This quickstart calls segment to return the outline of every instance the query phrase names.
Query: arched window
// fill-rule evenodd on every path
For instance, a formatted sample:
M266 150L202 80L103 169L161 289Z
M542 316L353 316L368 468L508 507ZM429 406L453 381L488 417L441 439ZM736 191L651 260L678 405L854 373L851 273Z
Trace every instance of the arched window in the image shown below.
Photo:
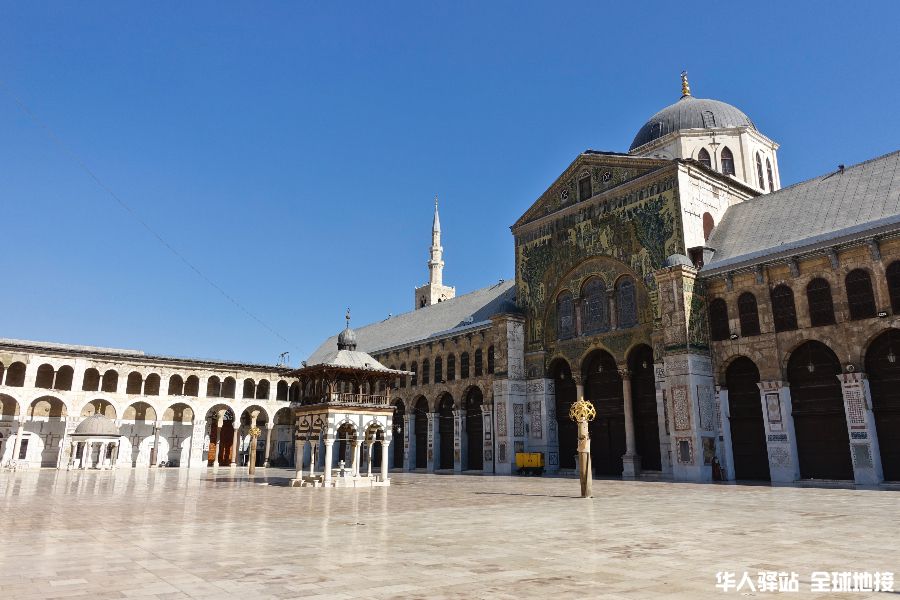
M766 158L766 163L767 175L768 179L769 191L774 191L774 182L772 166L769 158Z
M831 325L835 323L835 317L832 296L828 281L822 278L814 278L807 286L806 291L811 324L813 326Z
M723 148L721 155L721 165L722 173L729 175L735 175L735 169L734 158L730 149L727 146Z
M771 293L772 308L775 331L778 332L797 329L797 320L793 293L791 288L786 285L782 284L775 287Z
M118 373L114 370L107 370L102 377L101 389L103 392L114 393L117 391L118 377Z
M43 364L38 367L35 383L35 387L47 389L52 389L55 373L53 367L49 364Z
M100 383L100 375L98 370L94 368L88 368L84 374L82 389L84 391L98 391Z
M895 261L889 265L886 271L886 276L892 311L892 312L896 314L900 313L900 261Z
M186 379L184 389L184 395L186 396L199 397L199 378L195 375L191 375Z
M495 357L494 346L489 346L487 353L487 372L490 374L494 374L495 368Z
M469 376L469 362L470 358L468 352L463 352L460 356L460 373L461 379L467 379Z
M443 383L443 359L439 356L434 358L434 384Z
M183 386L184 386L182 377L178 375L174 375L169 378L168 392L167 390L168 395L173 396L179 396L183 395Z
M479 348L475 350L474 363L474 376L478 377L483 375L483 355L482 350Z
M276 386L276 400L288 401L289 389L288 383L284 380L279 380Z
M270 390L270 384L268 380L263 379L258 382L256 393L256 399L261 400L267 400L269 396Z
M410 384L412 388L418 385L418 367L417 362L413 362L410 367L412 374Z
M54 384L54 389L67 391L71 391L74 373L74 369L70 366L67 365L62 367L57 371ZM2 376L1 372L0 376Z
M429 384L430 380L430 368L429 359L424 359L422 365L422 384L425 385Z
M716 225L712 216L709 212L705 212L702 217L703 224L704 240L708 241L712 231Z
M236 388L236 380L231 376L225 378L223 382L222 389L222 397L229 398L235 398Z
M557 315L558 339L569 339L575 335L574 306L572 294L567 291L563 291L557 298Z
M160 391L160 386L161 380L159 375L155 373L151 373L146 379L144 385L144 395L153 396L158 396Z
M143 385L143 378L140 372L134 371L128 375L126 382L126 394L137 395L141 394Z
M701 148L698 154L698 162L708 168L712 168L711 165L711 158L709 152L705 148Z
M728 339L730 335L730 330L727 309L727 305L724 299L718 298L711 301L708 307L710 327L710 336L713 341L719 341Z
M756 157L756 163L758 179L758 184L761 189L766 190L765 185L763 172L762 159L761 154L757 152Z
M850 315L850 319L854 320L874 317L876 314L876 309L874 295L870 277L867 271L860 269L855 269L847 275L845 281L847 297Z
M744 292L738 299L738 308L741 333L741 337L747 337L759 335L760 331L757 303L755 296L749 292Z
M407 383L407 375L406 377L405 375L400 377L399 387L401 388L405 388ZM400 364L400 370L405 371L407 370L406 364L405 362Z
M632 327L637 324L637 313L636 290L634 281L630 276L625 276L619 280L616 292L617 297L616 301L618 313L618 328L627 328Z
M456 379L456 360L454 354L450 354L447 358L447 381L452 381Z
M12 387L24 387L24 384L26 376L26 365L21 362L14 362L8 367L6 375L6 381L5 385Z
M609 315L606 285L600 277L591 277L582 288L582 324L584 332L589 334L607 331L609 327Z
M212 376L208 378L207 389L206 393L208 397L221 397L221 383L220 379L216 376Z
M243 382L242 398L247 399L253 399L255 395L255 383L253 379L248 378Z

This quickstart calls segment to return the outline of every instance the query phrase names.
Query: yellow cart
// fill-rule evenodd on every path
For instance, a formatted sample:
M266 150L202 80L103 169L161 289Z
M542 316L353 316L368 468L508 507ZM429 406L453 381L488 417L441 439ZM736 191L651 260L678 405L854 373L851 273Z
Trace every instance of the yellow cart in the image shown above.
M542 476L544 469L544 460L543 453L537 452L530 453L518 452L515 455L517 471L519 475L529 475Z

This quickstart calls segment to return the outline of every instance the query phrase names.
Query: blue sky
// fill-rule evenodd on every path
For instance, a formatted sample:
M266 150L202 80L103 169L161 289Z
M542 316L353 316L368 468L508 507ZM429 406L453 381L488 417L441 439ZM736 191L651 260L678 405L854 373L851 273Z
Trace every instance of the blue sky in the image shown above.
M350 304L357 325L412 309L413 287L425 281L433 195L440 194L447 282L461 294L513 275L513 243L508 227L585 148L625 151L647 117L679 98L679 71L688 69L694 96L725 100L744 110L764 133L782 144L779 157L783 185L899 148L898 2L841 3L817 2L731 4L474 2L432 3L169 2L152 6L135 2L2 2L0 6L0 205L4 225L0 336L142 349L154 353L266 362L289 350L294 364L342 326L344 308ZM223 290L277 333L250 318L170 253L79 166L78 160ZM13 97L24 103L47 129L22 112Z

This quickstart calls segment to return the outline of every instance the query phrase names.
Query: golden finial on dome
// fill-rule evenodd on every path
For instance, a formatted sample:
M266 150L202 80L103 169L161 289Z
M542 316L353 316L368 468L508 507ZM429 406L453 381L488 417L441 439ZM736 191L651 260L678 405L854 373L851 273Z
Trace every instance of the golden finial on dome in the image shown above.
M682 97L682 98L691 96L691 94L688 79L687 72L686 70L681 72Z

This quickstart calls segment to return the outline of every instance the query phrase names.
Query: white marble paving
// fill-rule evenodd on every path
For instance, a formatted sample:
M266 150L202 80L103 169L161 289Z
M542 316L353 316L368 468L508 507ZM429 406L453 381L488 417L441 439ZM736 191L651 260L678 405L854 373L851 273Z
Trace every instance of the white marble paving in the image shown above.
M578 482L572 479L395 474L393 487L368 489L320 489L283 487L292 472L271 469L251 479L227 469L198 473L166 469L90 472L50 470L0 474L0 597L4 599L67 598L649 598L697 598L733 596L714 589L716 571L796 570L807 590L811 570L900 571L900 491L609 481L595 481L593 500L578 499ZM888 597L882 594L854 593L847 598Z

